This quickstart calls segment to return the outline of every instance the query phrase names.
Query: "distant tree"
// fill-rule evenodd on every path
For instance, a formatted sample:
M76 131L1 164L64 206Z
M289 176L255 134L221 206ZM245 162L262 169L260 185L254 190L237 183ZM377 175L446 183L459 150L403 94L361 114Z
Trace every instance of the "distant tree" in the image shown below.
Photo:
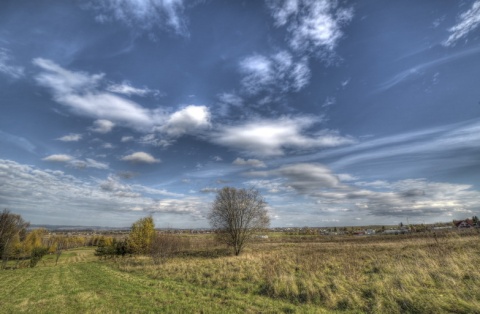
M153 218L150 216L138 220L132 224L131 230L128 239L128 245L131 249L134 254L149 254L151 245L155 235L155 227Z
M473 216L472 219L473 222L475 226L477 226L479 221L478 217L477 216Z
M3 262L3 267L5 267L8 260L11 256L15 254L15 248L19 247L19 243L25 239L26 234L29 223L23 220L23 218L19 215L14 214L10 213L6 208L0 215L0 256Z
M232 248L235 255L239 255L246 244L252 239L254 234L261 229L268 228L270 221L266 208L266 203L257 190L251 189L238 189L231 187L225 187L218 192L209 215L210 224L216 231L218 238L223 242Z

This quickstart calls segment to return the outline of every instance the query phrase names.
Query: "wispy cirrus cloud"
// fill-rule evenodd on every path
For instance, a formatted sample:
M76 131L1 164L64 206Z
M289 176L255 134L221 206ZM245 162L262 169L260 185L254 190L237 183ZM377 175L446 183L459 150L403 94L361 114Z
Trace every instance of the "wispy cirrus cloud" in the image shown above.
M460 39L467 37L467 35L476 29L480 26L480 1L475 1L470 9L464 12L460 15L458 19L458 23L452 27L448 30L450 34L448 38L442 43L445 46L452 46L456 44Z
M464 58L480 53L480 47L476 47L471 49L470 49L451 54L452 55L431 60L421 64L418 64L395 75L379 84L376 92L381 92L386 91L408 80L418 78L423 76L427 71L440 65L455 61Z
M135 87L133 86L128 82L124 81L123 83L119 84L112 84L108 86L107 86L106 90L110 92L111 92L128 96L139 96L144 97L148 95L152 95L156 97L160 96L163 94L158 90L153 90L146 87L140 88Z
M265 163L263 161L256 159L245 159L238 157L240 158L236 158L232 163L233 165L242 166L249 166L255 168L262 168L266 167Z
M73 133L66 135L56 139L64 142L77 142L81 140L83 136L80 134Z
M98 1L92 1L86 7L96 12L96 20L102 23L114 20L123 23L136 30L150 32L164 29L171 30L177 34L182 35L188 35L188 31L186 25L186 18L184 15L184 7L183 0L171 0L167 1L161 0L102 0Z
M0 47L0 73L2 73L14 79L18 79L24 76L24 67L13 64L13 58L11 53L8 49Z
M65 163L67 166L77 168L79 169L92 168L104 170L109 169L109 164L100 162L90 158L86 158L85 161L66 154L54 154L46 157L42 159L43 161L59 163Z
M283 117L278 119L259 119L232 126L228 125L222 126L216 131L209 135L212 142L220 145L225 146L239 150L249 155L270 157L284 155L286 150L291 149L304 149L334 147L354 143L354 139L346 136L342 136L336 132L327 130L323 130L310 135L303 134L306 130L312 127L317 121L309 117Z
M337 1L321 0L294 0L278 1L270 0L267 4L275 21L276 27L285 27L289 33L288 41L290 45L294 50L314 53L320 56L333 51L337 45L339 40L343 37L342 27L349 23L353 17L353 9L350 7L339 7Z
M36 147L35 145L25 138L23 137L4 132L0 130L0 142L5 142L9 144L12 144L17 147L30 153L35 153Z
M310 71L308 65L308 59L304 57L297 60L287 51L281 51L271 56L265 56L257 54L246 57L239 63L240 72L244 75L242 79L242 86L248 94L254 95L264 90L281 92L298 91L308 84L310 77Z

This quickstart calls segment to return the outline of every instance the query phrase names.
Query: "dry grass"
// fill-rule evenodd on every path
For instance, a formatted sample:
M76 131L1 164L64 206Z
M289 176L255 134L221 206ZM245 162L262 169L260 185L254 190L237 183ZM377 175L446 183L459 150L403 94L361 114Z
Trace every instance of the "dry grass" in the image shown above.
M431 234L420 236L351 237L339 238L327 241L313 241L289 243L291 239L276 240L271 243L259 243L239 257L219 254L219 247L212 253L215 257L203 256L192 250L172 259L162 265L154 265L149 259L125 260L118 262L117 266L121 271L145 273L151 278L158 280L167 280L220 290L232 290L240 294L255 296L267 296L276 300L282 300L294 305L314 305L327 310L338 311L374 313L480 313L480 288L477 283L480 278L477 267L480 262L480 249L479 238L476 233L459 235L456 231L435 236Z
M480 313L480 275L476 266L480 264L480 237L476 232L468 233L449 232L435 237L431 234L398 236L350 237L316 237L276 236L253 245L240 256L231 256L229 250L215 244L209 235L187 236L190 246L176 252L162 264L154 264L151 257L126 257L100 261L93 256L93 249L78 249L66 252L56 267L52 255L35 268L0 271L0 298L2 313L32 312L39 313L142 313L146 312L179 313L325 313L335 312L356 313Z

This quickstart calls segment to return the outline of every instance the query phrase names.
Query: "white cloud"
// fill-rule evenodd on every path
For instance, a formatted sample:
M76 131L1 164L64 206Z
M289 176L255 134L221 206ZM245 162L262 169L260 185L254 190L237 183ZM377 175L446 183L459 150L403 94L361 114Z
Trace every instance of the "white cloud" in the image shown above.
M220 190L218 188L206 187L204 188L203 188L199 191L202 193L216 193Z
M308 136L302 134L302 131L311 127L316 121L307 117L298 117L294 118L286 117L273 120L259 120L234 126L223 126L217 132L213 134L211 140L215 143L243 151L247 154L258 156L279 156L284 154L285 149L306 149L315 148L332 147L354 143L353 139L341 136L335 132L325 130L314 135Z
M185 214L190 215L195 219L201 218L201 213L208 208L208 202L199 197L164 198L160 201L143 195L142 187L149 189L149 187L137 185L130 186L111 176L104 180L93 179L89 180L83 180L59 171L45 170L7 160L0 160L0 204L21 215L49 218L39 223L52 223L71 224L74 216L76 224L89 225L113 225L128 226L133 221L149 212L155 212L169 214Z
M359 180L357 179L359 178L346 173L343 174L339 174L337 175L340 180L344 182L353 181Z
M222 93L216 96L218 97L218 98L221 103L230 105L238 107L241 107L243 104L243 99L236 94L234 93Z
M269 57L257 54L245 58L239 63L240 71L243 73L242 84L244 88L248 93L253 95L258 93L263 90L278 90L279 92L298 91L308 84L310 77L310 71L308 67L308 58L302 58L294 61L294 57L286 51L281 51Z
M14 65L12 63L12 57L10 51L4 48L0 48L0 72L14 79L18 79L24 76L24 68L20 66Z
M156 130L162 131L171 136L176 137L183 135L188 133L193 134L197 131L209 128L211 126L210 119L210 114L209 109L205 106L200 106L190 105L170 115L165 125Z
M137 163L148 163L146 164L158 163L161 161L160 160L155 158L151 155L147 153L143 152L136 152L129 155L123 157L122 160Z
M98 91L97 87L104 74L89 75L81 72L74 72L64 69L53 62L45 59L38 58L33 60L34 64L40 67L44 71L36 76L37 82L41 85L51 89L53 93L55 101L70 108L74 113L99 119L107 119L111 121L117 121L139 130L150 129L156 121L160 120L159 116L155 111L147 110L136 103L107 92Z
M130 96L134 95L143 97L148 95L151 94L154 96L160 96L161 92L157 90L152 90L146 87L142 88L137 88L133 86L128 82L124 82L120 84L114 84L110 85L105 89L108 91L119 94Z
M446 46L451 46L455 44L459 40L465 37L470 33L476 29L477 29L480 24L480 1L477 0L468 11L466 11L460 15L458 23L454 26L449 29L450 35L442 44Z
M63 154L54 154L41 159L44 161L53 162L66 163L67 166L73 167L81 169L88 168L102 169L103 170L108 169L109 167L108 163L104 163L88 158L84 160L77 159L69 155Z
M63 154L54 154L41 159L45 161L56 162L68 162L74 160L74 159L72 156Z
M88 158L84 159L86 160L80 160L76 159L69 162L69 165L73 166L73 167L81 169L88 168L92 168L104 170L109 169L109 164L107 163L98 162L98 161Z
M175 112L168 114L158 108L154 110L145 108L133 101L121 97L115 94L101 90L99 86L103 78L103 74L90 75L86 73L69 71L49 60L38 58L33 60L34 64L41 68L42 72L35 77L39 84L52 90L55 101L71 109L74 113L96 119L94 130L101 131L108 131L112 124L126 126L142 132L151 132L154 128L157 132L162 132L172 137L178 137L187 133L194 134L210 126L210 110L205 106L190 105Z
M173 141L169 139L159 138L158 138L156 134L146 134L137 140L137 142L141 144L150 145L158 147L167 147L171 145Z
M183 0L102 0L98 1L92 1L89 7L97 12L96 21L103 22L113 19L123 23L137 30L152 31L157 28L161 29L168 28L181 35L187 35L186 23L186 19L183 14L184 7Z
M92 128L91 126L90 129L90 130L94 132L99 133L105 134L111 132L113 128L115 125L114 123L108 120L102 119L101 119L94 121Z
M121 138L121 142L130 142L134 140L134 137L132 136L124 136Z
M58 140L66 142L76 142L82 139L82 135L80 134L75 134L71 133L73 134L66 135L57 139Z
M263 161L256 159L250 159L246 160L242 158L237 158L231 163L238 166L250 166L256 168L261 168L266 167L265 163Z
M285 26L290 34L289 41L292 48L298 51L308 51L322 54L322 49L329 52L333 51L343 34L341 28L353 18L353 9L338 7L337 1L323 0L293 0L281 2L272 0L267 2L278 27Z
M352 185L343 184L340 179L343 175L336 175L325 165L310 163L288 165L266 171L251 171L246 173L247 176L270 178L274 179L254 180L247 182L251 184L256 182L260 188L269 190L274 193L278 191L294 191L301 195L305 195L314 200L318 211L335 213L348 212L349 216L356 215L381 217L386 216L408 217L412 218L419 217L429 217L436 222L441 217L446 218L453 215L459 217L470 215L479 209L480 192L473 189L473 185L465 184L455 184L440 182L432 182L425 179L407 179L393 182L383 181L359 181Z
M338 176L334 175L329 168L321 164L309 163L286 165L273 170L263 171L253 171L246 173L247 175L260 177L275 176L279 176L287 179L286 185L293 188L301 193L304 193L312 191L317 191L326 188L333 188L341 186Z

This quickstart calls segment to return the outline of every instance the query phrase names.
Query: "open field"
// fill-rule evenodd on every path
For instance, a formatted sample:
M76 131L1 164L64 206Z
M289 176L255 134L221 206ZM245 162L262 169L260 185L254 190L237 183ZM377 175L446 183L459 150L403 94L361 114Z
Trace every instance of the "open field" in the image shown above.
M78 249L65 252L56 267L52 256L47 257L34 269L0 270L0 304L2 312L69 313L87 312L128 313L132 312L209 313L281 312L320 313L340 312L351 313L480 313L480 291L478 266L480 262L480 236L475 232L467 233L447 232L434 237L431 233L423 235L356 237L271 237L265 241L254 244L239 257L231 256L222 247L213 247L208 235L192 236L192 248L160 265L154 265L149 257L119 258L99 261L93 254L93 249Z

